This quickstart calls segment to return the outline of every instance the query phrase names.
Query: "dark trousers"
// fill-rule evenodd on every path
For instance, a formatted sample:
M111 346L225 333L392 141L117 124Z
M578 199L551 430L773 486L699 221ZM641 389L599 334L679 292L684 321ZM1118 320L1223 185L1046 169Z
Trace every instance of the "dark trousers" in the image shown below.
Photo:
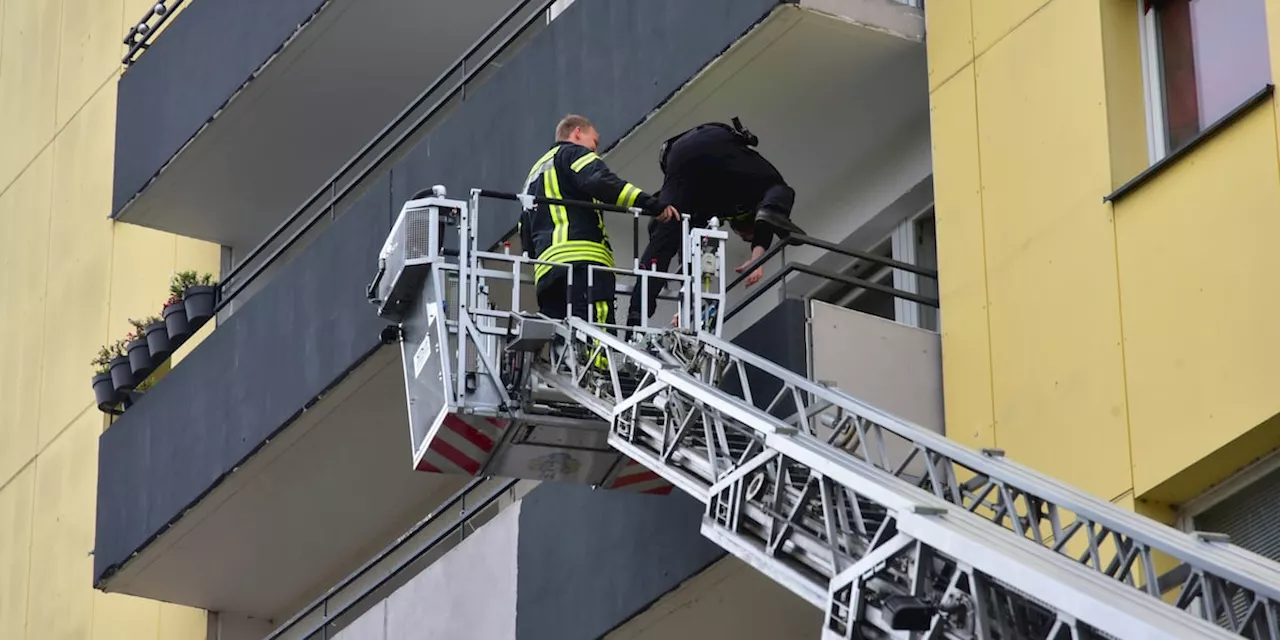
M554 268L537 281L536 292L540 312L553 319L561 320L566 317L566 309L571 302L573 316L599 323L616 324L616 277L612 272L596 270L592 276L592 283L588 288L588 265L593 263L572 263L573 281L571 287L568 282L568 269L563 267Z
M641 255L640 264L641 269L654 269L660 272L669 272L672 260L680 255L683 241L681 221L677 219L664 222L653 217L648 225L649 241ZM630 297L630 304L627 316L627 326L640 326L642 289L638 278ZM648 285L648 317L652 318L655 312L659 296L667 280L651 278ZM691 229L705 225L706 220L696 220L691 218Z

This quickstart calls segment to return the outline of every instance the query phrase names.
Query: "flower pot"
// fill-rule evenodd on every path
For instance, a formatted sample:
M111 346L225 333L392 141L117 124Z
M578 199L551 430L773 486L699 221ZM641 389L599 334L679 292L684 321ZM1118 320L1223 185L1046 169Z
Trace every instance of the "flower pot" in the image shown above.
M186 313L192 332L198 331L212 316L215 303L215 289L211 286L194 286L186 289L183 294Z
M165 323L169 339L171 351L176 349L191 335L191 328L186 314L184 302L180 301L163 309L162 313Z
M134 388L136 381L130 365L130 359L126 356L113 358L110 363L110 374L113 386L116 391L122 393L126 392Z
M144 329L144 333L153 365L158 366L166 360L172 352L169 335L166 322L162 321L147 325Z
M120 395L114 387L111 372L98 374L93 377L92 384L95 396L96 405L101 412L108 413L112 412L114 408L120 401Z
M142 336L128 343L127 348L127 355L129 360L130 368L136 380L140 381L146 378L154 369L150 355L146 337Z

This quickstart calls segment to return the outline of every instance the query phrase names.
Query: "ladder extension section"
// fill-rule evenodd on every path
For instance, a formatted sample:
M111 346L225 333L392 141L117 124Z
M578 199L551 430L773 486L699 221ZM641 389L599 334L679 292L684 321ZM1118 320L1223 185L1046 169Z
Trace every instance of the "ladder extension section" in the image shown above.
M707 505L702 534L824 611L824 638L908 637L902 630L926 632L912 638L1221 638L1240 637L1280 640L1280 566L1225 542L1186 535L1077 490L1006 459L997 451L975 452L930 431L902 421L706 333L667 332L645 351L580 319L572 319L559 329L569 346L535 368L535 375L610 423L609 444ZM1186 576L1180 583L1162 586L1157 564L1180 565ZM606 369L586 365L602 354L608 357Z

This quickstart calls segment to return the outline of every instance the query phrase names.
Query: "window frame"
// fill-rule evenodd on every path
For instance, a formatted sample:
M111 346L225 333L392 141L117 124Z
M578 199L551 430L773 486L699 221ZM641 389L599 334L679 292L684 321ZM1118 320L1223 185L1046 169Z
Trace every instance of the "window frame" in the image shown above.
M1275 449L1235 472L1217 485L1211 486L1198 496L1187 501L1176 509L1175 528L1188 534L1195 534L1198 530L1195 520L1199 516L1237 494L1251 487L1280 468L1280 449ZM1204 614L1204 602L1202 596L1197 596L1191 603L1202 617ZM1230 544L1235 544L1235 540L1227 540ZM1255 553L1244 548L1245 553Z
M1215 120L1204 123L1199 132L1177 150L1169 147L1160 29L1157 22L1158 0L1136 0L1135 7L1138 13L1141 73L1143 78L1144 104L1147 128L1148 164L1152 166L1196 145L1199 141L1248 109L1274 86L1271 77L1250 97L1243 98L1238 105Z
M926 207L895 224L885 238L862 250L883 255L887 258L919 266L922 256L920 252L921 240L919 226L927 220L934 220L935 230L931 238L934 245L929 257L936 263L937 245L935 203L931 201ZM861 275L854 268L856 261L839 271L844 275L849 275L906 292L919 294L925 280L919 275L887 266L874 266ZM916 328L937 332L941 331L941 310L893 296L893 317L885 319ZM870 289L854 288L849 292L829 298L810 296L814 299L847 309L857 310L852 305L860 298L873 293Z
M1157 9L1153 6L1148 10L1149 0L1137 0L1135 4L1139 20L1139 33L1145 109L1146 115L1149 164L1155 164L1169 155L1163 78L1160 51L1160 36L1156 18Z
M920 229L929 219L934 221L935 228L932 238L933 248L929 256L934 263L930 267L936 269L937 240L936 231L936 212L934 204L930 203L928 207L895 226L890 235L890 258L917 266L927 257L920 252L924 240ZM940 330L940 310L899 298L894 298L895 321L901 324L931 331ZM917 274L892 268L892 286L896 289L915 294L920 294L926 280Z
M854 259L848 266L839 270L840 274L859 278L869 282L893 287L893 268L872 263L863 263ZM871 290L859 287L851 287L851 290L836 296L824 297L813 295L809 296L812 300L817 300L846 309L855 310L852 306L857 300L869 294ZM892 249L890 239L886 238L863 250L873 254L892 259ZM865 273L854 267L858 266L866 266Z
M1239 470L1220 483L1210 487L1198 496L1187 501L1176 510L1176 528L1187 533L1195 532L1195 518L1241 491L1250 487L1263 478L1280 468L1280 449L1277 449Z
M1160 50L1159 32L1154 11L1146 11L1146 4L1151 0L1135 0L1135 7L1139 14L1139 45L1149 163L1146 168L1102 198L1104 203L1115 203L1136 190L1201 145L1259 106L1272 102L1275 86L1271 77L1253 94L1241 100L1234 108L1217 119L1203 126L1199 132L1176 149L1169 149ZM1277 70L1272 68L1273 77Z
M1237 471L1218 484L1211 486L1199 495L1176 507L1174 528L1188 534L1193 534L1198 531L1195 521L1197 517L1240 492L1249 488L1273 472L1280 468L1280 449L1275 449ZM1199 615L1204 616L1204 602L1202 596L1196 596L1190 604ZM1228 539L1229 544L1235 542Z

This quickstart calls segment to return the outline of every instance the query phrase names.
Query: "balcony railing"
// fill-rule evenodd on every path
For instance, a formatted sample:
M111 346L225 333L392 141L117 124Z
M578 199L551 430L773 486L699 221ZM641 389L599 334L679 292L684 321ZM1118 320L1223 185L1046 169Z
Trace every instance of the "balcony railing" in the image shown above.
M360 616L372 605L390 595L389 591L412 578L456 546L496 514L498 501L505 495L515 498L516 484L534 482L486 477L472 479L469 483L391 544L267 636L265 640L328 640Z
M799 273L825 280L880 293L937 309L939 305L938 299L906 291L860 278L800 263L786 261L785 251L788 246L809 246L893 269L897 269L936 281L938 277L937 271L867 252L843 247L837 244L802 234L794 234L783 240L777 242L759 258L742 269L742 273L727 285L726 291L730 291L742 284L752 271L781 255L784 267L759 284L757 288L736 304L726 314L723 320L727 321L741 312L768 291L780 284L785 288L788 276Z
M554 0L522 0L494 24L435 81L277 227L224 277L219 285L219 300L216 311L221 312L303 240L327 217L333 217L371 182L371 178L381 175L394 164L431 125L436 124L454 101L465 101L467 90L483 83L482 73L501 57L511 52L512 45L538 27L545 25L547 12Z
M150 46L150 42L178 9L185 0L156 0L156 2L129 31L122 42L129 47L127 54L121 61L125 66L129 66Z

